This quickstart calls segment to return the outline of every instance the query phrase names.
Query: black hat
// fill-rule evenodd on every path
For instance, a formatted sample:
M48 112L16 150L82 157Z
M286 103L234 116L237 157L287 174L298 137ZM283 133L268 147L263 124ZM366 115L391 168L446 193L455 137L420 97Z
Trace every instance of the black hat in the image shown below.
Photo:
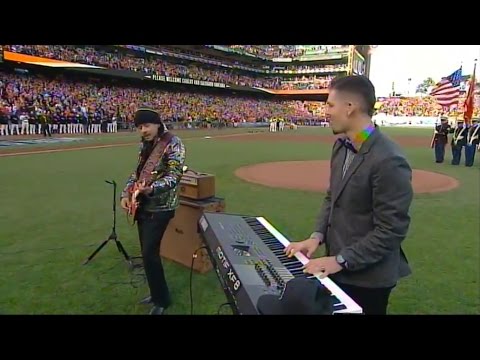
M157 111L154 110L149 108L141 108L136 111L136 112L134 116L134 123L136 127L137 127L142 124L150 123L157 124L162 124L160 117Z
M257 308L261 315L332 315L334 308L333 298L328 290L316 279L309 279L302 277L291 279L287 283L284 292L280 296L271 294L266 294L259 297L257 304Z

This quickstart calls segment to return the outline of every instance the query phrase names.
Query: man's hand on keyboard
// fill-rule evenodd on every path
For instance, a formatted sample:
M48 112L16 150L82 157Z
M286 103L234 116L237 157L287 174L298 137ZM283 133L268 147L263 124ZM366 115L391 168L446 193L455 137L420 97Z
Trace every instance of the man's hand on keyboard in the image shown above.
M328 257L323 257L311 260L304 266L304 272L315 275L320 274L320 277L323 278L331 274L334 274L342 270L341 266L336 260L335 256L330 256Z
M315 251L318 247L320 242L316 239L311 238L300 242L293 242L289 244L285 250L285 254L286 253L288 257L292 257L295 253L299 252L299 251L309 258Z

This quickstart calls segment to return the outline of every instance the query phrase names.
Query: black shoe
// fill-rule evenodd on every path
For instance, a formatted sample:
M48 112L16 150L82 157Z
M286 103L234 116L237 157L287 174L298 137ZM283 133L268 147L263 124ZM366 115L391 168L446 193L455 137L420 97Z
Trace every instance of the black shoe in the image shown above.
M151 296L148 296L146 297L139 302L139 304L143 305L147 305L152 303Z
M149 315L163 315L165 311L165 308L163 307L158 306L154 305L150 311Z

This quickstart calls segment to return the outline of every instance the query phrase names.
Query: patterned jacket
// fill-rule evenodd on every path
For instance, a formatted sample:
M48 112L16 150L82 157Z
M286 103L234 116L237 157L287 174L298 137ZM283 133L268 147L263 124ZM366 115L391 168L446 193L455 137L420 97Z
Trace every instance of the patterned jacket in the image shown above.
M145 211L150 212L165 211L177 209L179 203L178 186L183 173L183 168L185 161L185 146L177 136L173 136L168 146L164 155L155 167L157 174L156 178L152 185L154 191L149 195L142 196L140 208ZM136 182L138 176L135 170L128 179L125 187L122 193L121 198L128 197L128 188ZM145 144L142 143L140 147L140 154ZM139 160L140 163L140 155Z

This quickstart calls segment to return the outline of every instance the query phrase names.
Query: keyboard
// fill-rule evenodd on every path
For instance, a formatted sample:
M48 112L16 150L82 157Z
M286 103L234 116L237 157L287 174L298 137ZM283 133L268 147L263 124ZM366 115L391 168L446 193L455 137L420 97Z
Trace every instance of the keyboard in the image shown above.
M362 314L362 308L328 277L320 278L319 274L312 275L304 273L302 268L310 260L300 252L289 258L283 251L291 242L264 217L249 216L221 213L211 213L205 212L199 220L199 231L206 245L209 255L218 277L235 314L259 314L256 305L259 297L264 294L280 295L288 281L297 277L305 277L315 279L328 290L333 298L334 308L333 314Z

